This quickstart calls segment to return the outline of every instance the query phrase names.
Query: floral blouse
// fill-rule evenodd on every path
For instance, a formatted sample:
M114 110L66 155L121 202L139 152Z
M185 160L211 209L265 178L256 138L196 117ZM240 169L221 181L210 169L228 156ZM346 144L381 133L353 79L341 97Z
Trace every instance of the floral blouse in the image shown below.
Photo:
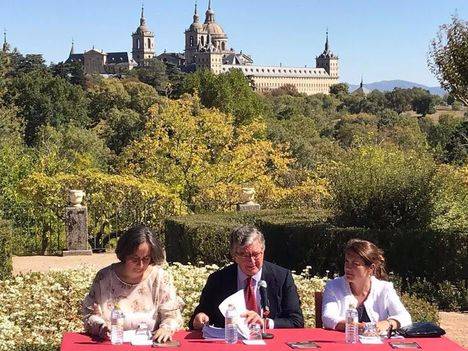
M170 275L158 266L149 266L150 271L146 278L137 284L130 284L123 281L118 277L114 269L115 263L98 272L91 287L90 291L83 301L82 311L84 320L84 327L86 332L92 335L98 335L102 325L106 324L110 327L111 312L117 302L125 315L124 330L137 329L138 325L143 322L152 330L165 327L174 331L182 327L183 321L180 310L182 300L177 295Z

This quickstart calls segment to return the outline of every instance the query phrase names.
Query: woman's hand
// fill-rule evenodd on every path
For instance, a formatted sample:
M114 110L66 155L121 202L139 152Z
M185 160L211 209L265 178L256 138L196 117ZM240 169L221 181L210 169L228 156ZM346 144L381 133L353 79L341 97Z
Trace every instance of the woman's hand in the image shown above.
M154 332L152 340L159 343L164 343L167 341L172 340L172 335L175 333L169 329L164 327L160 327L159 329Z
M376 323L376 327L377 331L379 334L383 334L383 333L387 332L391 325L389 320L384 320Z

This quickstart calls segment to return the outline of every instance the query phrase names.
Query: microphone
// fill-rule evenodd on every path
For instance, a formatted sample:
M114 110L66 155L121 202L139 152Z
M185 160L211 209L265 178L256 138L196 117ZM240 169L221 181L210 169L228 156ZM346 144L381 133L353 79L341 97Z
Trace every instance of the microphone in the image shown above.
M269 302L267 292L267 284L265 280L260 280L259 283L260 292L261 302L261 306L263 313L264 317L268 317L269 313L270 313Z
M265 332L265 328L266 320L268 317L270 313L269 303L267 291L267 284L265 280L260 280L258 284L259 285L261 301L261 318L263 318L264 319L262 336L263 339L269 339L273 338L273 334Z

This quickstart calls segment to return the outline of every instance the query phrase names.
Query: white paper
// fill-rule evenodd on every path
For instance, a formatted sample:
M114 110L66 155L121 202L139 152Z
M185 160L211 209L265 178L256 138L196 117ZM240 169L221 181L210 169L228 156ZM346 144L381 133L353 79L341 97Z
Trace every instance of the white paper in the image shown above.
M379 336L365 336L359 335L359 339L362 344L383 344L383 342Z
M247 345L266 345L265 341L264 340L260 340L259 339L255 340L242 340L243 343Z
M231 303L236 309L238 316L246 312L247 310L245 303L244 290L242 289L226 298L218 307L220 311L224 317L228 307ZM239 317L237 323L238 332L241 334L244 339L248 339L249 335L249 329L247 324L244 318Z
M136 330L125 330L123 333L123 342L126 343L130 343L133 338L135 335Z

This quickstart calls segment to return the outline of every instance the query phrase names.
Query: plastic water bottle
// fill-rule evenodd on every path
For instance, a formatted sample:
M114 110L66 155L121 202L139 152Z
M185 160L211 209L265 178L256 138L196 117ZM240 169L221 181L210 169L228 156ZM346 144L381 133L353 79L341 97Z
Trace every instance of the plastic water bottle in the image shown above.
M114 345L118 345L123 344L123 333L124 319L124 315L120 308L118 304L115 304L115 305L111 313L111 343Z
M349 308L346 310L345 319L346 324L345 325L345 342L347 343L351 343L353 344L358 342L359 341L358 318L358 313L356 309L354 304L349 304Z
M233 344L237 343L238 339L237 326L237 312L234 305L230 304L229 303L225 316L225 342L229 344Z

